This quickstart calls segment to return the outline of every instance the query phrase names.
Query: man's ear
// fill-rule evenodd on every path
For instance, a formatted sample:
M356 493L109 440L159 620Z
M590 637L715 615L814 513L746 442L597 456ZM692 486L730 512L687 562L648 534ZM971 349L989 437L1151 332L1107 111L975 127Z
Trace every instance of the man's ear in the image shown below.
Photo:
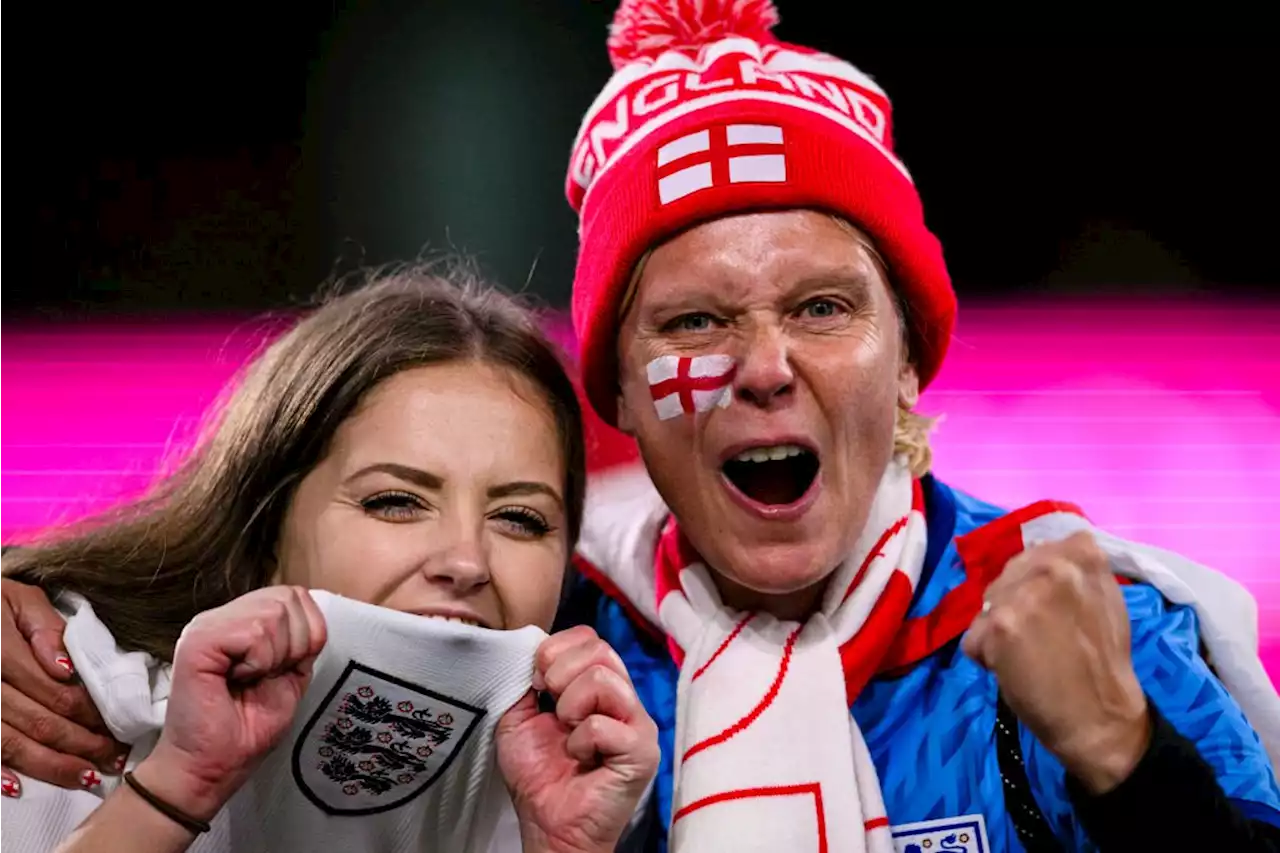
M619 391L616 398L617 424L617 429L627 435L634 438L635 434L635 420L633 415L627 406L623 394Z
M901 408L909 410L913 409L918 402L920 396L919 379L914 365L904 362L899 371L898 382L898 403Z

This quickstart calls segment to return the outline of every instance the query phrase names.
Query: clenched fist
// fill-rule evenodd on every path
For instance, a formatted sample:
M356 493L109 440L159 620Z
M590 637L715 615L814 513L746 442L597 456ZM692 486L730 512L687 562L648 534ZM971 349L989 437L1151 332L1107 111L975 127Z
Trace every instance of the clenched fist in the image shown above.
M976 618L961 644L964 652L994 674L1007 704L1038 739L1090 792L1103 793L1126 779L1145 752L1152 733L1147 701L1131 662L1129 615L1119 585L1111 572L1108 560L1090 533L1081 532L1061 541L1033 546L1011 560L987 590L985 611Z
M246 781L258 764L289 729L300 700L309 683L314 662L327 638L324 617L306 589L275 586L253 591L221 607L198 615L184 630L176 646L171 688L162 735L154 751L138 766L134 776L157 796L200 820L209 820Z
M656 726L641 705L621 659L591 628L580 626L553 635L541 644L535 658L534 688L546 690L555 700L555 712L540 712L532 691L503 716L495 733L499 766L513 798L526 853L603 853L614 849L656 770L659 758Z

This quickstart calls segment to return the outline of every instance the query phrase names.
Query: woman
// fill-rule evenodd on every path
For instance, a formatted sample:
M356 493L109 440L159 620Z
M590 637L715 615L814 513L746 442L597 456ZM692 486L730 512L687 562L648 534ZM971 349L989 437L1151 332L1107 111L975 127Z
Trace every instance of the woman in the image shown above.
M320 308L255 359L198 449L148 496L76 531L6 556L4 574L71 597L76 620L101 623L119 647L173 662L171 687L160 741L91 815L67 842L67 850L183 850L228 802L292 724L318 655L337 640L318 604L323 589L333 613L354 598L365 621L386 613L399 627L418 631L431 616L449 637L474 647L495 631L550 629L581 520L585 476L580 414L573 386L531 317L493 290L411 269L383 277ZM657 764L656 736L617 657L587 628L555 634L526 658L523 692L493 732L498 765L513 801L523 850L613 850ZM27 779L23 798L5 798L6 849L24 847L14 825L61 791ZM90 685L123 658L99 662L91 645L70 661ZM529 680L556 700L555 712L540 713ZM219 849L211 833L197 848ZM99 786L97 773L87 773L85 787Z

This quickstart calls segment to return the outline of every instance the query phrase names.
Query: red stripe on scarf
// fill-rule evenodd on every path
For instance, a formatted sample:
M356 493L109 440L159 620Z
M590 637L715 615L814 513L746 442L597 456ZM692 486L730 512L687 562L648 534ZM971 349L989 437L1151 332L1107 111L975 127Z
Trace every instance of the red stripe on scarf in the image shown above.
M847 700L850 706L871 678L875 675L899 632L913 596L913 590L909 579L904 573L895 570L880 598L874 606L863 625L853 637L840 647L840 656L845 675Z
M680 572L686 567L694 563L701 562L701 558L681 532L673 515L665 525L659 538L655 556L655 589L658 612L661 613L661 605L666 596L673 592L681 594ZM683 665L684 652L669 634L667 638L668 649L678 667Z
M695 672L690 680L696 681L706 672L715 661L740 634L745 627L754 617L756 613L749 613L744 617L706 663Z
M828 853L828 843L825 816L821 790L819 783L810 783L800 785L763 787L727 791L700 799L678 810L672 818L673 825L682 818L693 812L709 806L728 801L758 798L804 795L813 795L816 814L819 853Z
M1003 516L956 539L956 549L965 572L965 579L946 594L928 614L905 621L880 665L880 672L896 672L922 660L963 634L981 610L985 590L999 575L1010 560L1025 549L1021 526L1034 519L1056 512L1066 512L1084 517L1083 511L1074 504L1047 500L1034 503Z
M861 628L839 648L845 676L847 701L851 705L877 670L898 635L914 594L910 579L902 571L895 570ZM905 520L901 520L890 527L881 537L864 562L868 565L897 529L905 528ZM912 482L912 511L923 514L925 510L923 491L919 481ZM861 581L864 565L851 588Z
M881 663L900 634L904 619L914 593L910 579L900 571L894 571L879 599L872 608L864 624L839 650L845 675L847 697L851 704L870 678L881 668ZM681 592L680 573L685 567L703 560L682 534L673 516L665 525L659 538L655 559L655 590L659 611L665 595ZM892 536L904 528L908 519L904 516L882 533L864 561L845 595L845 600L862 580L869 566ZM912 482L912 510L923 514L925 510L923 490L918 480ZM669 635L668 647L677 666L683 665L683 651ZM710 660L715 659L744 626L743 621ZM699 744L690 749L690 754L705 747ZM709 661L698 674L709 666Z
M799 626L791 633L785 642L783 654L776 677L769 689L756 707L740 720L717 734L695 744L687 750L681 761L686 761L696 754L726 741L750 727L773 702L778 694L786 676L797 638L803 627Z
M878 540L866 556L861 565L845 592L841 600L841 605L848 599L861 582L871 564L877 556L882 556L885 545L896 533L904 528L909 520L909 516L904 516L883 532Z

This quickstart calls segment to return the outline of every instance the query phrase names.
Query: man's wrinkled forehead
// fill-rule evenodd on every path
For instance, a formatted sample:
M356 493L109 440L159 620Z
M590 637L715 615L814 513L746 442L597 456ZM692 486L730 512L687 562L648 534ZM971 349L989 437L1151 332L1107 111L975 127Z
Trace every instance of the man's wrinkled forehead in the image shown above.
M857 261L843 269L834 269L819 275L807 275L795 284L801 288L811 284L825 284L841 283L857 288L867 288L877 275L883 279L883 284L889 286L888 266L871 239L861 230L842 217L831 215L831 220L863 250ZM625 320L635 304L648 262L658 246L648 248L633 267L625 290L619 304L618 322ZM863 262L863 252L869 263Z

